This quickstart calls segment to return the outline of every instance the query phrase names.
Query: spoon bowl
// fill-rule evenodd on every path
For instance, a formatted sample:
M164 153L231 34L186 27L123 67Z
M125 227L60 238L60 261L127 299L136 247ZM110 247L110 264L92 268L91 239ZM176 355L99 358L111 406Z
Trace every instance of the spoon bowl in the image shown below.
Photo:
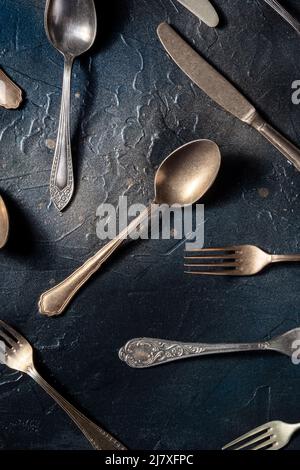
M3 248L7 241L9 232L9 218L6 206L1 196L0 197L0 249Z
M178 205L183 207L191 205L198 201L207 191L211 186L215 180L220 168L221 162L221 156L219 148L216 143L209 140L197 140L186 144L177 149L164 160L156 172L155 181L155 201L157 204Z
M45 29L50 41L56 49L64 55L75 57L80 55L87 51L93 44L96 36L97 26L97 20L95 6L93 0L75 0L70 6L70 0L47 0L45 15Z

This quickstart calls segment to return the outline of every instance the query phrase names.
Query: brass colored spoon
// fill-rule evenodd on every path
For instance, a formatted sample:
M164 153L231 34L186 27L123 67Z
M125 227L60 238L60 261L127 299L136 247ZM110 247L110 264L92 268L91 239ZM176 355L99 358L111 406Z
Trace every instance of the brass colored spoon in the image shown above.
M192 205L202 197L214 182L220 168L221 158L219 148L214 142L207 140L197 140L182 146L169 155L162 163L156 172L155 181L155 204L165 204L170 206L176 204L182 207ZM116 238L108 243L83 265L65 280L42 295L39 304L40 312L49 316L61 314L76 293L122 243L130 233L139 227L149 216L151 209L151 205L129 224L127 228L119 233Z
M0 249L3 248L7 241L9 232L9 219L7 210L4 202L1 196L0 197Z
M22 101L22 92L20 88L5 74L3 70L0 69L0 106L7 109L15 109L19 107Z

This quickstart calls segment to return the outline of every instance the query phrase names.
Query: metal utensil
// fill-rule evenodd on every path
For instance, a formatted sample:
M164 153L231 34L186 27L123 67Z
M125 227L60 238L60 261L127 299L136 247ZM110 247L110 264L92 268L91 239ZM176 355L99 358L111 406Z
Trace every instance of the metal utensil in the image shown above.
M202 21L206 24L211 27L216 27L219 22L219 18L217 13L215 9L209 0L178 0L179 4L180 3L195 15Z
M50 192L51 198L57 208L61 211L65 208L70 201L74 190L74 181L70 135L70 91L72 66L75 58L87 51L93 44L96 36L97 26L97 20L95 6L93 0L78 0L71 2L68 0L47 0L45 12L45 29L49 40L52 44L64 57L64 71L62 95L60 118L54 158L51 175L50 184Z
M235 246L219 248L205 248L196 250L199 255L193 256L186 256L184 260L189 260L193 263L183 265L188 268L196 268L195 272L191 270L185 271L187 274L198 275L240 276L248 276L257 274L270 264L282 262L300 262L300 254L286 255L272 255L265 252L256 246L250 245Z
M20 88L4 73L4 71L0 69L0 106L9 109L15 109L19 107L22 101L22 92Z
M97 426L87 418L65 399L42 378L37 371L34 365L33 358L33 350L28 341L15 330L0 319L0 362L12 369L19 371L28 375L46 391L54 400L68 415L78 427L96 450L126 450L126 448L109 434L105 431Z
M8 212L6 206L2 197L0 195L0 249L4 247L7 241L9 233L9 219Z
M160 40L167 52L184 73L212 99L227 111L242 121L253 127L271 143L278 150L300 171L300 150L291 143L274 129L261 117L253 106L247 101L245 97L205 60L193 49L166 23L163 23L158 26L157 32Z
M296 424L290 424L280 421L272 421L258 427L234 440L222 448L222 450L279 450L288 444L294 433L300 430L300 423Z
M296 328L270 340L253 343L224 343L216 344L194 343L186 343L153 338L135 338L127 342L119 351L119 358L132 368L146 368L159 365L170 362L196 357L219 354L258 351L274 351L285 355L291 357L295 351L299 344L295 345L295 341L300 341L300 328Z
M300 34L300 23L277 1L275 0L263 0L270 6L283 18L295 29L298 34Z
M207 140L197 140L184 145L176 150L164 160L156 172L155 181L155 198L154 203L161 204L185 206L193 204L200 199L213 183L219 171L221 159L219 148L215 143ZM142 211L140 215L135 219L113 240L108 243L82 266L65 280L42 295L39 302L39 309L41 313L51 316L61 314L75 294L125 240L129 234L149 218L152 208L151 203L146 210Z

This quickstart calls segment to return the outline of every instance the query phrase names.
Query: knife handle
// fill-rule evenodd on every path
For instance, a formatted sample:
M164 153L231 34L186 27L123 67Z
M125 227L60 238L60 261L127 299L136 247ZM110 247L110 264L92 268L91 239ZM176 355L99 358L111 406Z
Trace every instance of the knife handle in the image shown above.
M256 116L251 125L257 130L278 150L293 164L298 171L300 171L300 150L287 139L283 136L263 119L259 116Z

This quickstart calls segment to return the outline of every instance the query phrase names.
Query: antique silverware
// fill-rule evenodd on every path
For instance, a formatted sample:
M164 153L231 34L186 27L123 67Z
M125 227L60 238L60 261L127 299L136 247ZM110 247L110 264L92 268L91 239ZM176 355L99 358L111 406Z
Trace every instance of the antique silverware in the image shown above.
M253 343L226 343L216 344L194 343L186 343L153 338L136 338L129 341L119 351L119 358L132 368L146 368L159 365L166 363L189 358L217 354L234 353L256 351L274 351L292 357L300 343L300 328L296 328L270 340Z
M100 428L88 419L64 398L41 377L34 366L33 357L33 350L28 341L15 330L0 319L0 362L10 368L19 371L28 375L46 391L54 400L69 416L89 441L94 448L98 450L127 450L124 446L104 430Z
M209 0L178 0L179 4L180 3L195 15L202 21L206 24L211 27L216 27L219 22L219 18L217 13L215 9Z
M276 0L263 0L270 6L283 18L295 29L298 34L300 34L300 23Z
M256 110L241 93L210 65L175 32L175 30L166 23L159 24L157 32L161 42L168 53L174 61L188 77L212 99L224 109L242 121L253 127L271 143L275 147L300 171L300 150L275 130L260 116Z
M234 440L222 448L222 450L279 450L288 444L294 433L300 430L300 423L296 424L290 424L280 421L272 421L258 427Z
M15 109L19 107L22 101L22 92L20 88L4 73L4 71L0 69L0 106L9 109Z
M188 274L197 275L241 276L248 276L257 274L270 264L282 262L300 262L300 254L284 255L272 255L265 252L256 246L250 245L242 245L237 246L218 248L207 248L196 250L199 255L191 256L186 256L185 259L193 262L183 265L190 269L184 272Z
M155 181L155 198L154 203L158 205L162 204L184 206L191 205L200 199L213 183L219 171L221 159L219 148L215 143L207 140L197 140L184 145L176 150L164 160L156 172ZM66 279L56 286L41 295L39 306L40 312L49 316L61 314L75 294L125 240L130 233L134 231L146 221L156 206L150 205L124 229L115 239L110 241L82 266Z
M96 36L97 26L97 20L95 6L93 0L76 0L76 2L71 2L68 0L47 0L45 12L45 29L49 40L52 44L64 57L64 71L62 95L61 107L58 132L54 157L50 181L50 191L51 199L57 208L61 211L65 208L70 201L74 191L74 180L71 147L70 130L70 94L72 66L75 58L87 51L93 44Z
M0 249L4 247L7 241L9 233L9 219L8 212L6 206L2 197L0 195Z

